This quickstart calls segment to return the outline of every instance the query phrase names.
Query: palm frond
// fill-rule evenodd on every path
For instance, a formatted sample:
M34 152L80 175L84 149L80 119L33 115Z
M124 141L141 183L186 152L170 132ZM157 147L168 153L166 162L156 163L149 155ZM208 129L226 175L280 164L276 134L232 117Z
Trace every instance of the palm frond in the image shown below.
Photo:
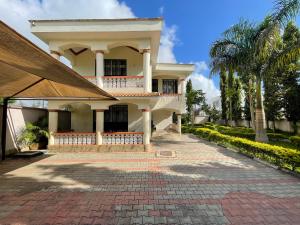
M274 51L272 55L269 59L267 64L266 65L264 73L270 73L277 70L298 60L300 56L300 39L296 44L288 47L283 50L279 51Z
M275 5L273 10L272 19L273 21L277 21L279 23L283 26L289 21L294 19L297 15L299 11L300 7L300 0L276 0L274 1Z

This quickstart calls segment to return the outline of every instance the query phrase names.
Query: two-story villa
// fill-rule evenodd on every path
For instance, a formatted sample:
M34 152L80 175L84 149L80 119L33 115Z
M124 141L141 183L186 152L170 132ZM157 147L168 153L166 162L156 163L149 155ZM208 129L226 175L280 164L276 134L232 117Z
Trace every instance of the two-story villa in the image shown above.
M147 150L150 144L151 134L154 129L161 130L173 128L180 133L181 127L181 115L185 109L184 93L185 79L195 68L190 64L173 64L157 63L158 52L160 43L160 38L163 22L161 18L152 18L150 19L106 19L72 20L30 20L32 33L49 45L51 55L59 60L62 55L70 61L73 69L87 79L119 99L119 101L97 101L93 100L65 99L49 100L48 104L49 116L49 149L74 148L80 146L80 150L85 149L95 149L100 151L111 150Z

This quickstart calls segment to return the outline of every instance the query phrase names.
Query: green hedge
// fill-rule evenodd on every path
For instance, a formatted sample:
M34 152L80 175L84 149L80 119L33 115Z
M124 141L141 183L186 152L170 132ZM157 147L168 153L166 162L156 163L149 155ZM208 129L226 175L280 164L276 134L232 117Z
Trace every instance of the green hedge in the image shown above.
M257 142L243 138L238 137L234 137L220 133L220 132L206 128L197 128L183 127L182 131L185 133L189 132L206 139L212 141L223 144L229 144L238 148L242 152L252 157L255 157L263 159L273 163L281 167L286 167L290 169L294 170L298 167L300 167L300 152L296 150L268 144Z
M218 125L204 124L203 127L218 131L223 134L236 137L246 138L251 140L255 140L255 134L253 130L254 129L242 127L236 127L222 126ZM276 140L288 139L288 136L284 134L280 133L269 133L267 134L269 138L269 139Z
M291 136L289 139L292 143L300 149L300 136Z

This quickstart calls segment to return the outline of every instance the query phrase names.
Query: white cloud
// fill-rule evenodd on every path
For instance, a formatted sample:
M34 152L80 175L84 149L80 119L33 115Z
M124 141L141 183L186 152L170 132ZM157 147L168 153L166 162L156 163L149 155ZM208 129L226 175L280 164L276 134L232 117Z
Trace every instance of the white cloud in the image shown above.
M215 84L212 79L211 79L204 75L204 72L208 70L208 67L206 63L207 62L201 61L197 62L190 62L195 64L195 71L187 78L192 80L193 88L198 90L199 89L206 93L206 98L208 103L211 103L212 100L219 96L220 96L220 92L218 88L215 85Z
M159 9L159 13L161 17L164 13L164 6L161 6Z
M87 19L92 18L128 18L135 17L131 10L124 2L120 2L116 0L41 0L0 0L0 19L45 50L49 49L46 45L33 35L30 32L30 26L27 20L34 19L74 19L83 18Z
M0 19L7 24L26 37L45 50L48 50L48 46L41 41L36 37L30 33L30 26L27 20L34 19L67 19L90 18L131 18L135 16L131 9L123 2L116 0L41 0L0 0ZM174 52L174 48L178 40L176 36L177 26L173 25L169 27L165 25L162 33L158 59L159 62L172 63L176 63L177 61ZM192 79L194 88L201 88L207 95L208 100L219 95L219 91L215 86L212 80L209 79L202 73L208 69L206 62L200 61L195 63L196 65L196 71L189 77ZM163 6L159 8L160 15L165 11Z
M177 62L176 59L174 52L174 47L177 41L178 40L176 36L177 26L173 25L170 27L164 25L160 42L160 45L158 57L158 62L163 63L175 63Z

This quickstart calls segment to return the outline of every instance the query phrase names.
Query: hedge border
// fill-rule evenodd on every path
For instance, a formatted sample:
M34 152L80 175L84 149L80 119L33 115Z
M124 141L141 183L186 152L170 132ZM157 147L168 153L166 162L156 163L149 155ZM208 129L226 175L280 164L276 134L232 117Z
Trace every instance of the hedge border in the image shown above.
M208 128L194 128L183 126L182 129L182 133L192 133L202 138L215 142L219 144L229 144L237 148L241 152L251 157L254 157L265 160L274 164L281 168L286 168L295 171L296 168L300 167L300 152L296 150L268 144L252 141L244 138L234 137L227 135L221 133L215 130L212 130Z

